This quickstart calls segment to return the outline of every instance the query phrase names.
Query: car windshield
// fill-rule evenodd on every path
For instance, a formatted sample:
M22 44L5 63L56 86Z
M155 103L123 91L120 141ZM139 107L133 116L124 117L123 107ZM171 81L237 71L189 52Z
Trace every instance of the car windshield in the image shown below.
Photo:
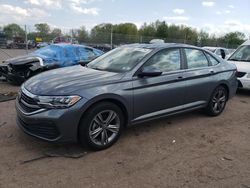
M148 54L153 50L149 49L141 48L129 47L122 47L113 50L105 54L94 60L87 65L87 67L94 69L107 71L114 72L126 72L130 70L134 67Z
M62 48L62 47L54 45L51 45L44 47L35 51L34 54L37 54L53 58L57 58Z
M247 46L242 46L236 50L233 54L228 60L237 61L241 61L250 62L250 45L245 45Z

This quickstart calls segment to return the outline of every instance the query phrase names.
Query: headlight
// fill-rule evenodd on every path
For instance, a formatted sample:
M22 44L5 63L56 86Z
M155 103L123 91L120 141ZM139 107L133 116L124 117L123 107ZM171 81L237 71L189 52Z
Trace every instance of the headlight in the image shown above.
M78 102L81 98L80 96L38 96L38 104L43 108L67 108L72 106Z

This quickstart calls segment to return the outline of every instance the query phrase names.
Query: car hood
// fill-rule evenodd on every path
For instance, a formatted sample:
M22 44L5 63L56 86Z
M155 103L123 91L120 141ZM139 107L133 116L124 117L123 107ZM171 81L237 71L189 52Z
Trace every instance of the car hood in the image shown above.
M33 52L26 55L20 56L14 57L16 58L11 58L3 62L6 64L19 65L23 65L28 63L35 62L39 61L41 64L41 65L47 62L48 61L58 61L58 59L46 56L43 55L38 53Z
M243 72L250 73L250 62L246 62L236 61L228 61L235 64L237 68L238 71Z
M45 72L31 78L24 83L24 86L27 90L36 95L62 95L77 94L76 92L84 88L105 85L103 84L111 83L115 81L119 81L124 75L123 73L117 73L95 70L78 65L76 66L61 68Z
M26 64L27 63L41 61L41 59L40 61L41 57L33 55L34 54L27 54L29 55L20 56L6 60L7 61L4 61L5 64L20 65Z

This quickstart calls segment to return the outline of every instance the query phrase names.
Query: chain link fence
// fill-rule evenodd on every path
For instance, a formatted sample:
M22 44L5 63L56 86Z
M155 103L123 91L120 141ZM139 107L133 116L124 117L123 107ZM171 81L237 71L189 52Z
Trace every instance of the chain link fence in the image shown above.
M97 45L101 46L105 45L107 46L114 47L126 44L137 43L150 43L150 41L157 38L163 40L167 43L181 43L193 45L201 47L206 46L222 47L229 48L237 48L237 45L232 45L226 42L218 40L201 40L197 38L192 40L188 39L162 38L152 36L134 35L116 33L108 32L87 32L83 35L80 34L79 29L60 29L61 33L53 33L53 28L51 28L50 33L44 36L39 35L35 30L35 26L31 25L20 25L23 31L20 36L23 40L25 44L27 39L27 41L36 41L37 38L41 38L43 42L47 42L51 43L57 37L63 36L66 38L73 38L81 44L92 45ZM14 36L17 36L17 33L13 32L13 38L7 37L6 40L13 40Z

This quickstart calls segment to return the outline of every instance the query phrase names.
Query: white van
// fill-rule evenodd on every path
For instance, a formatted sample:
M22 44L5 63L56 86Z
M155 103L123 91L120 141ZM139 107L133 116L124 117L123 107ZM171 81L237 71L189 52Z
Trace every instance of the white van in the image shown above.
M249 40L245 42L227 59L230 62L234 63L237 67L238 73L237 72L237 76L239 83L239 88L248 89L250 89L250 40Z

